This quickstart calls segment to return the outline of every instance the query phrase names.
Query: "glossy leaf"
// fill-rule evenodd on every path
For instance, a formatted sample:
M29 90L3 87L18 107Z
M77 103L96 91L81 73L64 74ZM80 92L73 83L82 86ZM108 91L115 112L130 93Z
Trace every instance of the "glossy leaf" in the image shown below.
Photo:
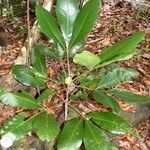
M74 23L73 32L70 43L70 46L68 47L73 48L71 47L78 43L82 40L83 40L86 35L90 32L94 25L97 17L98 16L98 12L100 7L100 1L98 0L89 0L80 11Z
M53 96L55 93L55 91L51 89L46 89L48 90L43 91L41 95L37 98L37 101L40 102L44 100L46 100Z
M98 82L98 87L104 87L102 88L106 87L119 85L120 83L124 81L128 81L135 77L137 77L139 74L136 70L128 68L117 68L113 70L112 71L107 73L106 75L102 76L102 77L99 83Z
M37 50L46 57L54 59L59 60L59 56L52 50L48 49L49 48L42 44L37 44L35 45Z
M0 141L2 146L6 148L7 148L13 144L14 142L15 141L23 137L29 132L32 130L32 125L36 115L24 121L25 117L23 113L19 114L6 123L5 127L2 131L2 137Z
M88 115L94 123L95 123L102 128L114 134L120 134L131 133L132 128L131 127L128 123L119 116L113 113L109 112L91 112L93 113L89 113Z
M137 32L133 34L134 35L129 36L126 38L122 40L110 47L103 50L99 57L100 57L101 62L99 63L105 62L103 61L107 61L114 58L115 57L120 57L117 55L125 55L127 53L131 54L133 49L136 47L139 42L141 42L144 37L146 33L144 32Z
M84 134L83 138L84 144L86 150L110 150L110 144L108 139L104 133L103 134L102 130L89 121L85 121Z
M126 90L114 89L115 90L110 90L110 92L108 92L116 96L121 98L123 100L128 102L139 103L150 103L150 96L147 96L136 94Z
M95 100L99 102L105 106L110 107L112 107L113 110L118 113L120 110L121 110L119 105L117 101L116 103L116 100L109 96L104 94L103 92L99 91L93 91L92 93Z
M24 91L20 92L7 92L1 95L0 98L0 99L2 102L3 103L7 105L9 105L15 107L23 108L28 109L38 108L39 106L34 98L28 93Z
M65 123L64 127L59 137L58 142L58 146L57 144L58 150L68 150L68 147L71 150L78 150L81 145L82 141L83 124L83 123L82 119L74 118L76 119L72 119Z
M47 10L40 6L37 6L36 9L36 14L38 21L38 22L40 26L41 32L42 32L49 38L51 38L58 42L61 46L63 48L65 48L65 44L63 40L63 38L60 31L56 21L54 17L52 16L50 12L47 11Z
M55 139L59 132L60 131L58 123L55 121L55 117L52 115L47 114L49 113L44 112L42 113L41 113L38 115L36 117L33 124L33 128L36 129L36 132L39 138L44 141L45 140L49 141Z
M80 53L75 55L73 59L73 62L76 64L78 64L86 67L90 69L94 68L100 61L99 57L92 53L93 52L87 51L83 51Z
M14 76L16 79L17 80L23 84L27 86L41 87L46 85L45 84L44 81L47 79L40 74L32 69L27 67L28 66L20 65L14 65L12 69L12 72Z
M41 74L45 77L47 77L46 63L45 56L40 53L38 49L38 47L34 46L36 47L33 47L31 54L31 60L34 70L35 70Z
M79 11L78 0L58 0L57 3L56 9L57 13L57 17L59 22L59 24L63 32L64 38L67 42L68 42L71 37L73 29L73 25L77 15Z

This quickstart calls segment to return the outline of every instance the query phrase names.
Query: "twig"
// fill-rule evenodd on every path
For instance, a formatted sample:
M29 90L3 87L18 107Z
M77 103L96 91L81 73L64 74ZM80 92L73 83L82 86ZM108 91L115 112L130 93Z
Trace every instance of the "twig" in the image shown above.
M68 107L69 95L69 91L70 87L68 85L67 87L66 94L65 107L65 122L67 120L68 116Z
M27 65L30 65L29 55L30 55L31 46L30 39L31 35L30 28L30 0L27 0L27 25L28 31L28 35L27 40L28 38L27 42L28 40L27 45L27 49L26 62Z
M68 102L67 108L69 106L70 107L77 113L82 117L85 118L85 116L80 113L82 112L79 111L69 103ZM66 102L61 96L57 95L63 102ZM68 117L68 113L67 111L67 115ZM66 121L66 120L65 119L65 121Z

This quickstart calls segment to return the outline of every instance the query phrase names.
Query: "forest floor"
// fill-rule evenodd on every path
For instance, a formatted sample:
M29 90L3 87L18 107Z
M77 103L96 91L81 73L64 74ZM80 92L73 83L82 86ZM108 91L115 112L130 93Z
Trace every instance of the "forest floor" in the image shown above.
M88 36L86 40L86 48L91 50L96 53L100 52L104 48L137 31L147 31L147 35L141 44L137 48L138 54L134 58L129 61L124 61L117 64L122 66L134 68L138 70L140 74L138 78L135 79L131 82L120 86L124 89L127 89L132 91L138 93L145 95L150 95L150 51L149 53L150 47L150 14L148 14L142 10L136 10L131 6L129 4L125 3L120 0L115 0L115 3L105 3L101 11L100 16L92 32ZM12 66L26 38L26 16L18 18L16 18L20 21L17 21L18 26L14 26L15 23L5 18L4 23L7 29L6 33L7 43L6 50L2 54L0 60L0 79L10 72ZM129 135L125 135L116 137L115 141L119 144L120 150L146 150L150 149L150 120L145 120L132 129L139 133L140 137L141 138L137 139ZM14 115L17 109L12 109L11 107L0 105L0 126L10 117ZM134 109L132 105L127 103L124 103L120 101L120 105L123 110L127 112L132 112ZM96 110L98 106L93 104L86 104L87 109ZM83 107L84 104L81 103L80 107Z

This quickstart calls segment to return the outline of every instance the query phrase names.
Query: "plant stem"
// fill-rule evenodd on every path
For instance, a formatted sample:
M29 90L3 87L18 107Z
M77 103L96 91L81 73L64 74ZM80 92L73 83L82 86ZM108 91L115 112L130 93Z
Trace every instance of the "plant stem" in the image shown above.
M67 120L68 116L68 107L69 95L69 86L67 86L66 96L65 105L65 122Z
M67 120L68 116L68 104L70 91L70 87L71 86L67 85L66 94L65 107L65 122ZM69 78L71 74L70 67L69 53L69 50L67 47L66 51L67 55L67 62L68 72L68 76Z
M68 102L67 105L68 103L67 108L68 108L68 105L70 107L78 114L82 117L85 118L85 116L80 113L82 112L79 111ZM61 96L57 95L63 102L66 102ZM68 110L67 111L67 117L68 115Z
M68 49L66 50L67 56L67 61L68 73L68 77L70 77L71 73L70 69L70 65L69 54L69 50Z

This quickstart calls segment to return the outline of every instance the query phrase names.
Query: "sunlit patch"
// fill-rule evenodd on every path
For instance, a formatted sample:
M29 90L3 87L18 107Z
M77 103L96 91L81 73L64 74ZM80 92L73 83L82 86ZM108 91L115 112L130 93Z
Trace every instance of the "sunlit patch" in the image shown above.
M16 139L16 135L10 132L2 136L2 139L0 141L1 146L5 149L8 148L13 145L13 144Z

